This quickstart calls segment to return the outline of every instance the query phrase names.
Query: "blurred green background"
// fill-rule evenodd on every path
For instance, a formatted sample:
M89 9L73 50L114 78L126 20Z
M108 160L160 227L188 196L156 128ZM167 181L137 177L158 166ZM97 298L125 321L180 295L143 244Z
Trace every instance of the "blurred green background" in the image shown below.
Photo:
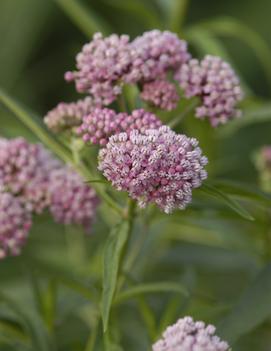
M241 76L247 98L243 105L245 117L215 131L206 124L190 118L179 129L199 138L202 146L210 161L210 179L226 179L250 185L253 190L258 184L258 177L253 161L253 155L263 144L271 144L271 48L270 24L271 0L233 0L223 1L207 0L87 0L78 2L74 0L0 0L0 86L30 109L42 116L60 101L72 101L78 98L73 85L66 84L63 78L64 72L74 68L75 55L95 31L126 33L133 38L144 31L156 28L173 30L189 42L189 48L194 55L200 57L207 53L220 55L231 62ZM189 299L180 298L178 294L154 295L147 301L139 300L140 308L132 301L119 308L115 317L117 328L113 332L116 344L120 339L126 350L148 350L151 342L166 325L186 313L220 325L248 286L252 283L252 293L245 296L245 302L231 318L239 323L234 329L240 327L245 335L233 346L235 351L271 351L271 285L270 252L266 242L270 224L266 209L251 202L244 204L257 219L253 222L246 221L221 204L196 195L193 204L188 210L169 217L159 214L149 228L145 245L132 275L136 281L169 280L186 284L196 293ZM30 240L22 257L9 259L0 263L1 289L18 302L17 307L6 299L6 304L0 311L0 350L26 350L45 351L50 349L48 338L58 346L50 350L71 350L90 351L93 333L97 311L87 293L89 286L94 285L95 295L100 289L100 258L103 247L102 242L109 229L106 223L97 220L95 231L98 235L89 240L76 230L55 225L49 217L45 216L36 221ZM34 136L23 127L10 112L0 105L0 134L10 137L23 135L35 141ZM93 350L102 350L99 331ZM253 283L254 277L263 269L263 281ZM57 297L53 290L56 283L62 285ZM241 314L243 321L237 320Z

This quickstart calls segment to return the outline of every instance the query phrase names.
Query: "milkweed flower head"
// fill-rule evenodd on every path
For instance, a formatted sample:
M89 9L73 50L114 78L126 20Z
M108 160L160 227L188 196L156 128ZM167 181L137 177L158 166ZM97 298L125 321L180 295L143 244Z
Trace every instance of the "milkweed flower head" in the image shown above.
M6 190L16 196L22 197L20 198L30 210L39 213L49 204L47 189L49 179L49 175L52 170L61 167L61 163L53 157L51 153L44 148L41 144L31 144L23 138L8 139L0 138L0 179L1 183Z
M134 128L143 133L146 129L154 129L160 127L162 123L154 114L142 109L135 110L129 115L126 113L117 113L113 110L106 108L97 108L83 118L83 122L77 130L77 133L82 136L84 141L94 144L106 145L110 136L123 132L130 133Z
M95 190L86 184L83 180L80 175L68 167L63 167L63 168L52 171L50 175L50 180L48 190L50 200L50 204L49 208L55 220L60 223L67 224L75 224L83 226L86 231L89 232L96 213L96 209L99 202Z
M228 351L230 350L229 346L227 342L223 341L217 336L215 334L215 327L212 325L205 325L205 323L200 321L195 321L195 323L191 317L187 317L178 320L176 324L168 327L163 334L163 337L157 342L153 345L152 350L155 351Z
M77 71L73 72L67 72L65 76L67 81L75 81L77 91L83 93L88 93L94 98L95 102L105 105L110 104L121 93L122 79L131 63L131 57L129 47L129 36L125 35L120 36L113 34L107 37L103 37L101 33L96 33L90 42L84 45L81 52L77 55L76 60Z
M188 60L191 57L187 50L187 43L184 41L179 39L177 35L168 31L153 30L144 33L130 43L132 60L130 69L126 76L126 81L131 83L141 81L148 81L155 80L158 78L164 78L168 70L175 70Z
M55 108L48 112L44 118L44 121L48 128L54 132L60 132L64 130L70 129L76 126L80 125L84 116L89 113L94 109L95 105L93 99L90 97L86 97L86 98L79 100L76 102L67 103L63 102L59 103Z
M65 79L70 82L74 81L78 92L83 93L88 93L98 105L108 105L112 103L122 91L123 84L135 84L155 80L158 78L164 78L169 71L174 71L191 57L187 50L187 43L179 39L176 34L166 31L153 30L147 32L131 41L127 35L123 35L119 36L115 34L105 37L100 33L95 34L90 42L83 46L81 51L76 58L76 66L77 70L72 72L66 72Z
M25 243L27 237L32 223L30 211L28 211L20 199L15 197L11 194L7 192L0 191L0 260L10 255L18 255L20 252L22 247Z
M236 108L237 103L243 99L243 94L238 77L228 63L224 61L220 58L215 56L207 55L203 60L191 59L188 63L181 65L179 69L175 75L175 79L179 82L180 86L184 91L186 97L198 96L201 100L201 106L197 107L195 116L201 119L208 118L212 126L215 127L220 124L224 124L231 119L241 116L241 111Z
M163 126L158 129L151 129L141 133L137 130L133 130L130 134L122 133L112 136L109 140L104 149L100 150L99 155L99 164L98 168L117 190L123 191L127 191L132 198L138 201L139 206L144 207L149 203L154 203L162 210L166 213L171 213L175 208L184 209L192 198L192 189L200 186L203 180L207 177L207 172L203 169L207 162L207 158L203 156L196 139L177 134L168 127Z
M140 95L143 100L161 109L170 111L175 109L179 100L179 95L174 84L169 82L165 80L155 80L147 83L143 85L142 91Z

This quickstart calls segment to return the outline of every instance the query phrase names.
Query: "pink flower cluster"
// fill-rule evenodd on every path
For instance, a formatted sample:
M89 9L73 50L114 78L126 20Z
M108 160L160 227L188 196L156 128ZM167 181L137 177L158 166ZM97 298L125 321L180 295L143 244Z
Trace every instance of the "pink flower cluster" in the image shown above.
M77 91L90 94L98 104L107 105L113 102L122 91L122 87L124 83L142 83L160 78L164 78L168 70L175 70L182 64L188 60L190 56L187 51L187 46L186 42L181 40L173 33L166 31L153 30L145 33L131 42L127 35L118 36L114 34L104 38L101 33L96 33L91 42L83 46L82 51L77 55L76 60L77 71L65 73L65 77L67 81L75 81Z
M96 208L99 202L96 193L93 188L90 187L82 182L82 178L75 172L71 169L66 167L62 167L51 172L50 177L50 182L48 187L48 191L50 199L50 203L49 207L52 214L56 221L65 224L75 224L82 225L87 232L89 232L91 227L92 222L95 217Z
M186 97L199 96L201 99L202 105L196 109L196 116L199 118L209 117L211 125L215 127L220 124L224 124L230 119L241 116L241 111L236 109L236 104L243 99L243 93L240 86L239 80L235 73L228 63L224 62L221 58L213 56L207 55L201 62L194 58L187 63L182 65L175 75L175 79L179 82L180 86L184 90Z
M48 128L55 132L59 132L80 125L84 116L92 111L95 106L93 99L89 96L76 102L68 103L60 102L55 108L48 112L44 118L44 121Z
M9 140L1 138L0 141L0 180L6 190L19 197L25 202L30 210L39 214L49 203L48 195L46 190L48 185L50 172L54 169L61 167L61 163L57 160L40 144L31 144L22 138L17 138Z
M9 254L17 254L23 244L31 225L31 220L32 214L40 213L44 210L49 208L54 218L58 221L65 224L70 223L83 225L88 231L93 218L98 201L93 189L86 185L83 180L78 174L62 165L62 163L54 158L42 145L29 143L23 138L8 139L0 138L0 183L1 187L0 198L0 256L3 257Z
M143 85L143 89L140 95L143 100L150 103L156 107L161 109L170 111L175 109L179 100L179 96L174 84L169 82L165 80L153 80L155 81L148 82Z
M155 115L142 109L135 110L129 115L126 113L117 113L113 110L106 108L96 108L89 114L84 117L81 126L77 129L77 133L82 136L83 140L86 142L90 142L94 144L106 145L110 136L123 132L129 133L133 130L136 129L143 133L147 129L154 129L160 127L162 123Z
M215 327L212 325L208 325L206 326L204 322L198 321L194 322L191 317L186 317L182 319L179 319L175 325L169 326L163 334L163 338L154 344L152 348L153 351L229 351L229 346L227 342L223 341L217 336L215 334Z
M78 92L84 92L89 94L94 97L95 101L102 104L107 105L114 101L117 95L121 94L121 82L131 63L131 57L129 49L129 37L125 35L120 36L113 34L108 37L104 38L101 33L96 33L93 37L92 41L83 46L82 50L76 57L78 71L66 73L65 77L67 81L75 81Z
M187 50L187 43L184 41L179 39L177 35L168 31L153 30L145 33L131 42L131 57L132 59L130 71L128 72L126 80L129 82L140 82L156 80L158 78L164 78L168 70L175 70L190 59L190 55Z
M163 126L158 129L151 129L141 133L137 130L133 130L130 134L122 133L112 136L104 149L100 150L99 157L99 164L98 169L103 172L104 176L120 191L127 191L132 198L138 201L139 206L144 207L151 202L156 203L160 209L167 213L171 213L175 208L184 209L191 200L192 194L192 189L200 186L203 180L207 177L207 172L203 169L207 162L207 158L203 156L196 139L190 138L184 135L178 135L167 127Z
M2 259L9 255L19 255L21 248L25 242L32 224L31 215L30 211L25 208L24 204L21 203L20 199L15 197L11 194L7 192L1 191L0 194L0 259Z

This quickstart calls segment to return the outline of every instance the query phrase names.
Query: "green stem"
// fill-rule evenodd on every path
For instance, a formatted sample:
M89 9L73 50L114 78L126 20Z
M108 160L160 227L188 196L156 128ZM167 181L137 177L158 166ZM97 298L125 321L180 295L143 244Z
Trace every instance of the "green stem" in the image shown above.
M120 112L126 112L127 110L126 102L124 96L122 95L120 95L117 100L118 105Z
M186 107L182 112L181 114L177 116L168 123L168 126L172 128L174 128L179 122L183 121L184 118L193 110L197 107L199 103L198 99L193 99Z
M132 233L135 219L136 202L130 198L128 199L128 203L126 215L128 219L129 223L129 227L128 238L130 238ZM119 278L118 287L117 291L120 291L125 282L126 277L125 275L125 271L127 271L126 267L126 263L125 265L125 269L123 269L121 270L121 274ZM126 244L123 251L124 252L122 260L122 262L123 264L126 254L129 240L127 240ZM120 266L121 267L124 265L122 264Z
M271 214L270 210L267 210L267 223L266 230L264 230L263 244L264 246L263 250L263 254L264 262L268 263L271 259L271 239L270 220Z
M171 24L170 26L172 31L177 33L181 31L183 26L184 21L186 16L187 11L189 2L189 0L175 0L175 6L173 6L171 17Z
M98 329L99 324L100 323L96 322L90 335L87 341L86 348L85 346L85 351L95 351L95 346L98 334L99 327Z

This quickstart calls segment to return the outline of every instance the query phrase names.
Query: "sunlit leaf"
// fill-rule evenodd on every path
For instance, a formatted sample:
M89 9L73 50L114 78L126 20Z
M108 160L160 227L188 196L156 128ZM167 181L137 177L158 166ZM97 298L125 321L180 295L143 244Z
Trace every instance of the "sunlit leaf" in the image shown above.
M113 300L114 294L116 290L119 267L123 249L128 237L129 223L126 221L124 221L114 227L111 232L107 240L105 247L103 261L103 282L102 305L102 312L103 326L105 332L108 326L109 317L111 306Z
M237 303L235 304L230 313L221 323L218 330L220 335L232 344L241 336L249 332L270 317L271 311L271 265L269 264L261 271L252 283L244 292Z

